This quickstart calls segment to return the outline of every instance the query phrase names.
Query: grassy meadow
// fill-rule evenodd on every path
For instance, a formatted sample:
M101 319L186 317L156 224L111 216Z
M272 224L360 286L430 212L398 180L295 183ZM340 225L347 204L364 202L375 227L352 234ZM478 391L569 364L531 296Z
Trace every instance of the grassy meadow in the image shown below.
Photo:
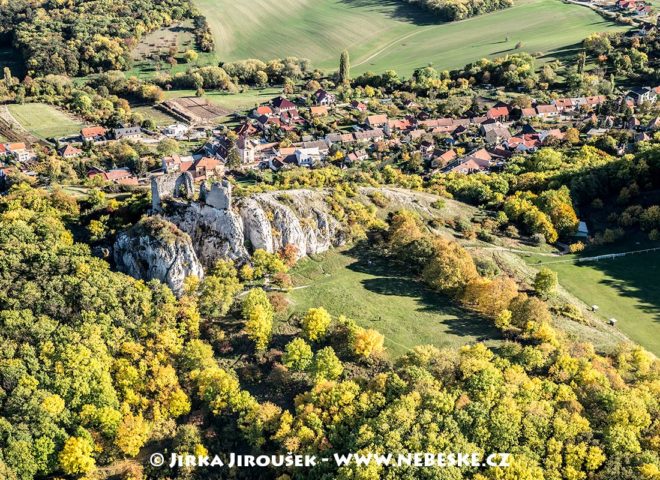
M598 31L612 31L625 29L606 20L588 8L564 3L559 0L518 0L512 8L452 23L437 22L426 12L397 0L255 0L248 2L236 2L232 0L195 0L196 4L208 19L215 35L218 60L229 61L250 58L270 59L276 57L295 56L309 58L315 67L335 70L341 50L349 49L354 74L369 70L378 72L393 69L402 74L409 74L416 68L430 63L441 69L457 68L483 57L495 57L514 52L516 43L522 42L524 51L545 53L550 58L561 56L581 42L589 34Z
M445 297L429 290L423 284L396 271L386 260L372 255L365 248L355 247L351 249L332 250L322 255L302 260L293 270L292 274L296 288L290 292L290 313L304 314L309 308L323 306L334 316L344 314L364 327L376 329L385 335L387 349L392 359L400 356L416 345L431 344L441 347L454 347L484 339L490 347L498 344L499 332L485 320L476 317L456 307Z
M7 106L11 114L21 125L26 130L38 137L46 139L53 137L59 137L76 133L80 131L82 124L57 108L49 105L38 103L28 103L24 104L12 104Z
M233 94L220 91L209 91L204 94L204 98L217 105L229 111L233 111L250 109L271 99L281 94L281 88L273 87L261 89L250 89L244 92ZM173 98L195 96L195 90L173 90L165 93L166 98Z
M616 327L633 340L655 354L660 356L660 285L657 280L660 275L660 252L651 252L595 261L577 262L578 256L570 255L557 260L546 257L531 257L526 260L535 267L546 266L557 272L560 284L578 298L588 305L595 305L599 307L597 314L605 321L611 317L617 320ZM650 248L657 245L636 245L630 241L585 252L583 256L591 256Z

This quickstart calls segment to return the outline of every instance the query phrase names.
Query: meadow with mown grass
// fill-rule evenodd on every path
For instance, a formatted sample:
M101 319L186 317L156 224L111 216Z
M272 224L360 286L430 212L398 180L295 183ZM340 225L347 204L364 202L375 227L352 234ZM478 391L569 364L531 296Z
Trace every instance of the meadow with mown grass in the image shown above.
M340 51L349 49L354 74L370 70L380 72L391 69L406 75L421 66L432 64L439 69L454 69L484 57L496 57L515 52L516 43L522 42L522 50L532 53L543 52L545 59L553 59L569 53L591 33L602 31L621 31L627 28L608 21L590 9L556 0L520 0L511 8L456 22L438 22L427 12L399 1L378 2L371 0L259 0L238 3L231 0L195 0L196 5L206 16L216 37L216 58L224 62L252 58L265 60L289 56L308 58L316 68L336 70Z

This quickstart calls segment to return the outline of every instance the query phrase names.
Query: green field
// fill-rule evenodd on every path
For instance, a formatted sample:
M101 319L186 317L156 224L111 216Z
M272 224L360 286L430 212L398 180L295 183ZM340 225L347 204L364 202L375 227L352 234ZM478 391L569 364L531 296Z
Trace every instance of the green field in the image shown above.
M150 119L154 121L158 126L164 126L172 124L177 122L177 119L158 109L154 107L150 106L136 106L132 108L132 112L140 115L146 119Z
M82 124L56 108L45 104L33 103L7 105L11 114L22 126L26 130L38 137L43 138L59 137L76 133L80 131Z
M302 260L294 269L292 273L296 287L289 295L292 302L291 312L303 313L309 308L323 306L334 316L342 314L353 319L363 326L376 329L385 335L387 349L392 357L397 357L416 345L431 344L441 347L457 346L473 342L480 338L488 338L487 344L493 346L498 344L499 332L486 321L473 316L452 305L447 298L429 290L419 282L400 274L381 258L373 256L363 249L355 248L351 250L333 250L315 258Z
M440 69L456 68L483 57L494 57L512 53L517 42L523 42L523 50L561 56L593 32L622 30L626 27L616 26L588 8L555 0L518 0L512 8L453 23L438 23L426 12L397 0L257 0L242 2L231 0L194 0L198 7L208 19L215 33L218 60L227 61L249 58L268 59L289 56L309 58L315 67L335 70L341 50L348 48L354 73L370 70L378 72L393 68L402 74L410 74L415 68L431 63Z
M267 102L274 97L282 94L281 88L265 88L263 89L250 89L244 92L234 94L218 91L210 91L205 93L204 98L217 105L227 110L231 111L251 109L260 104ZM195 90L173 90L165 93L166 98L173 98L180 97L195 96Z
M615 318L617 322L616 326L630 338L655 354L660 356L660 284L658 280L660 273L660 252L655 252L622 256L618 258L575 263L576 256L563 257L561 262L543 257L533 257L527 261L535 266L540 266L539 262L557 272L562 286L588 305L598 305L598 315L604 319ZM585 256L634 250L647 247L642 245L632 249L630 244L607 248L609 252L601 251L585 253Z

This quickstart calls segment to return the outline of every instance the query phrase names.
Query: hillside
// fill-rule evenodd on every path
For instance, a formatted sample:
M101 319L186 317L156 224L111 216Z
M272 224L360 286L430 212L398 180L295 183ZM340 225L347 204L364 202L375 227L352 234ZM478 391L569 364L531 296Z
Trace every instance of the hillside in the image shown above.
M517 42L523 42L523 51L551 53L559 57L563 49L571 48L591 33L599 31L620 31L625 28L606 21L590 9L553 0L520 0L512 8L452 23L437 22L432 15L416 7L398 2L377 2L370 0L285 0L281 1L257 0L247 3L237 3L230 0L195 0L195 4L206 16L216 37L217 56L222 62L250 58L268 59L292 56L309 58L316 68L335 69L341 51L347 47L351 55L353 72L396 70L402 74L410 74L415 68L431 63L437 68L448 69L460 67L479 58L499 56L512 52ZM563 26L559 32L555 25Z

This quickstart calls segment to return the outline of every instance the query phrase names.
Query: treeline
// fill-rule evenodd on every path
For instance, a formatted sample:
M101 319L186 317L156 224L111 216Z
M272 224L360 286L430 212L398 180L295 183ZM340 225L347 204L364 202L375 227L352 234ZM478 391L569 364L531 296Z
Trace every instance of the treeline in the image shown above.
M161 72L155 79L156 83L163 88L186 89L220 89L230 91L237 91L240 85L250 85L262 87L271 84L288 84L292 86L294 81L302 79L311 73L311 65L309 60L291 57L280 59L275 59L265 62L254 59L225 63L218 66L193 67L184 72L172 74Z
M446 21L452 21L461 20L486 13L510 7L514 4L513 0L404 0L408 3L420 6L434 14L438 19Z
M131 63L130 52L144 34L191 16L192 8L190 0L136 0L128 2L110 2L98 0L82 2L66 2L13 0L9 2L0 2L0 34L11 34L13 46L21 52L26 63L27 70L30 75L62 74L77 76L100 71L129 69Z
M197 47L204 52L212 52L215 48L214 38L207 20L204 16L200 15L195 18L194 23L195 27L194 34Z

